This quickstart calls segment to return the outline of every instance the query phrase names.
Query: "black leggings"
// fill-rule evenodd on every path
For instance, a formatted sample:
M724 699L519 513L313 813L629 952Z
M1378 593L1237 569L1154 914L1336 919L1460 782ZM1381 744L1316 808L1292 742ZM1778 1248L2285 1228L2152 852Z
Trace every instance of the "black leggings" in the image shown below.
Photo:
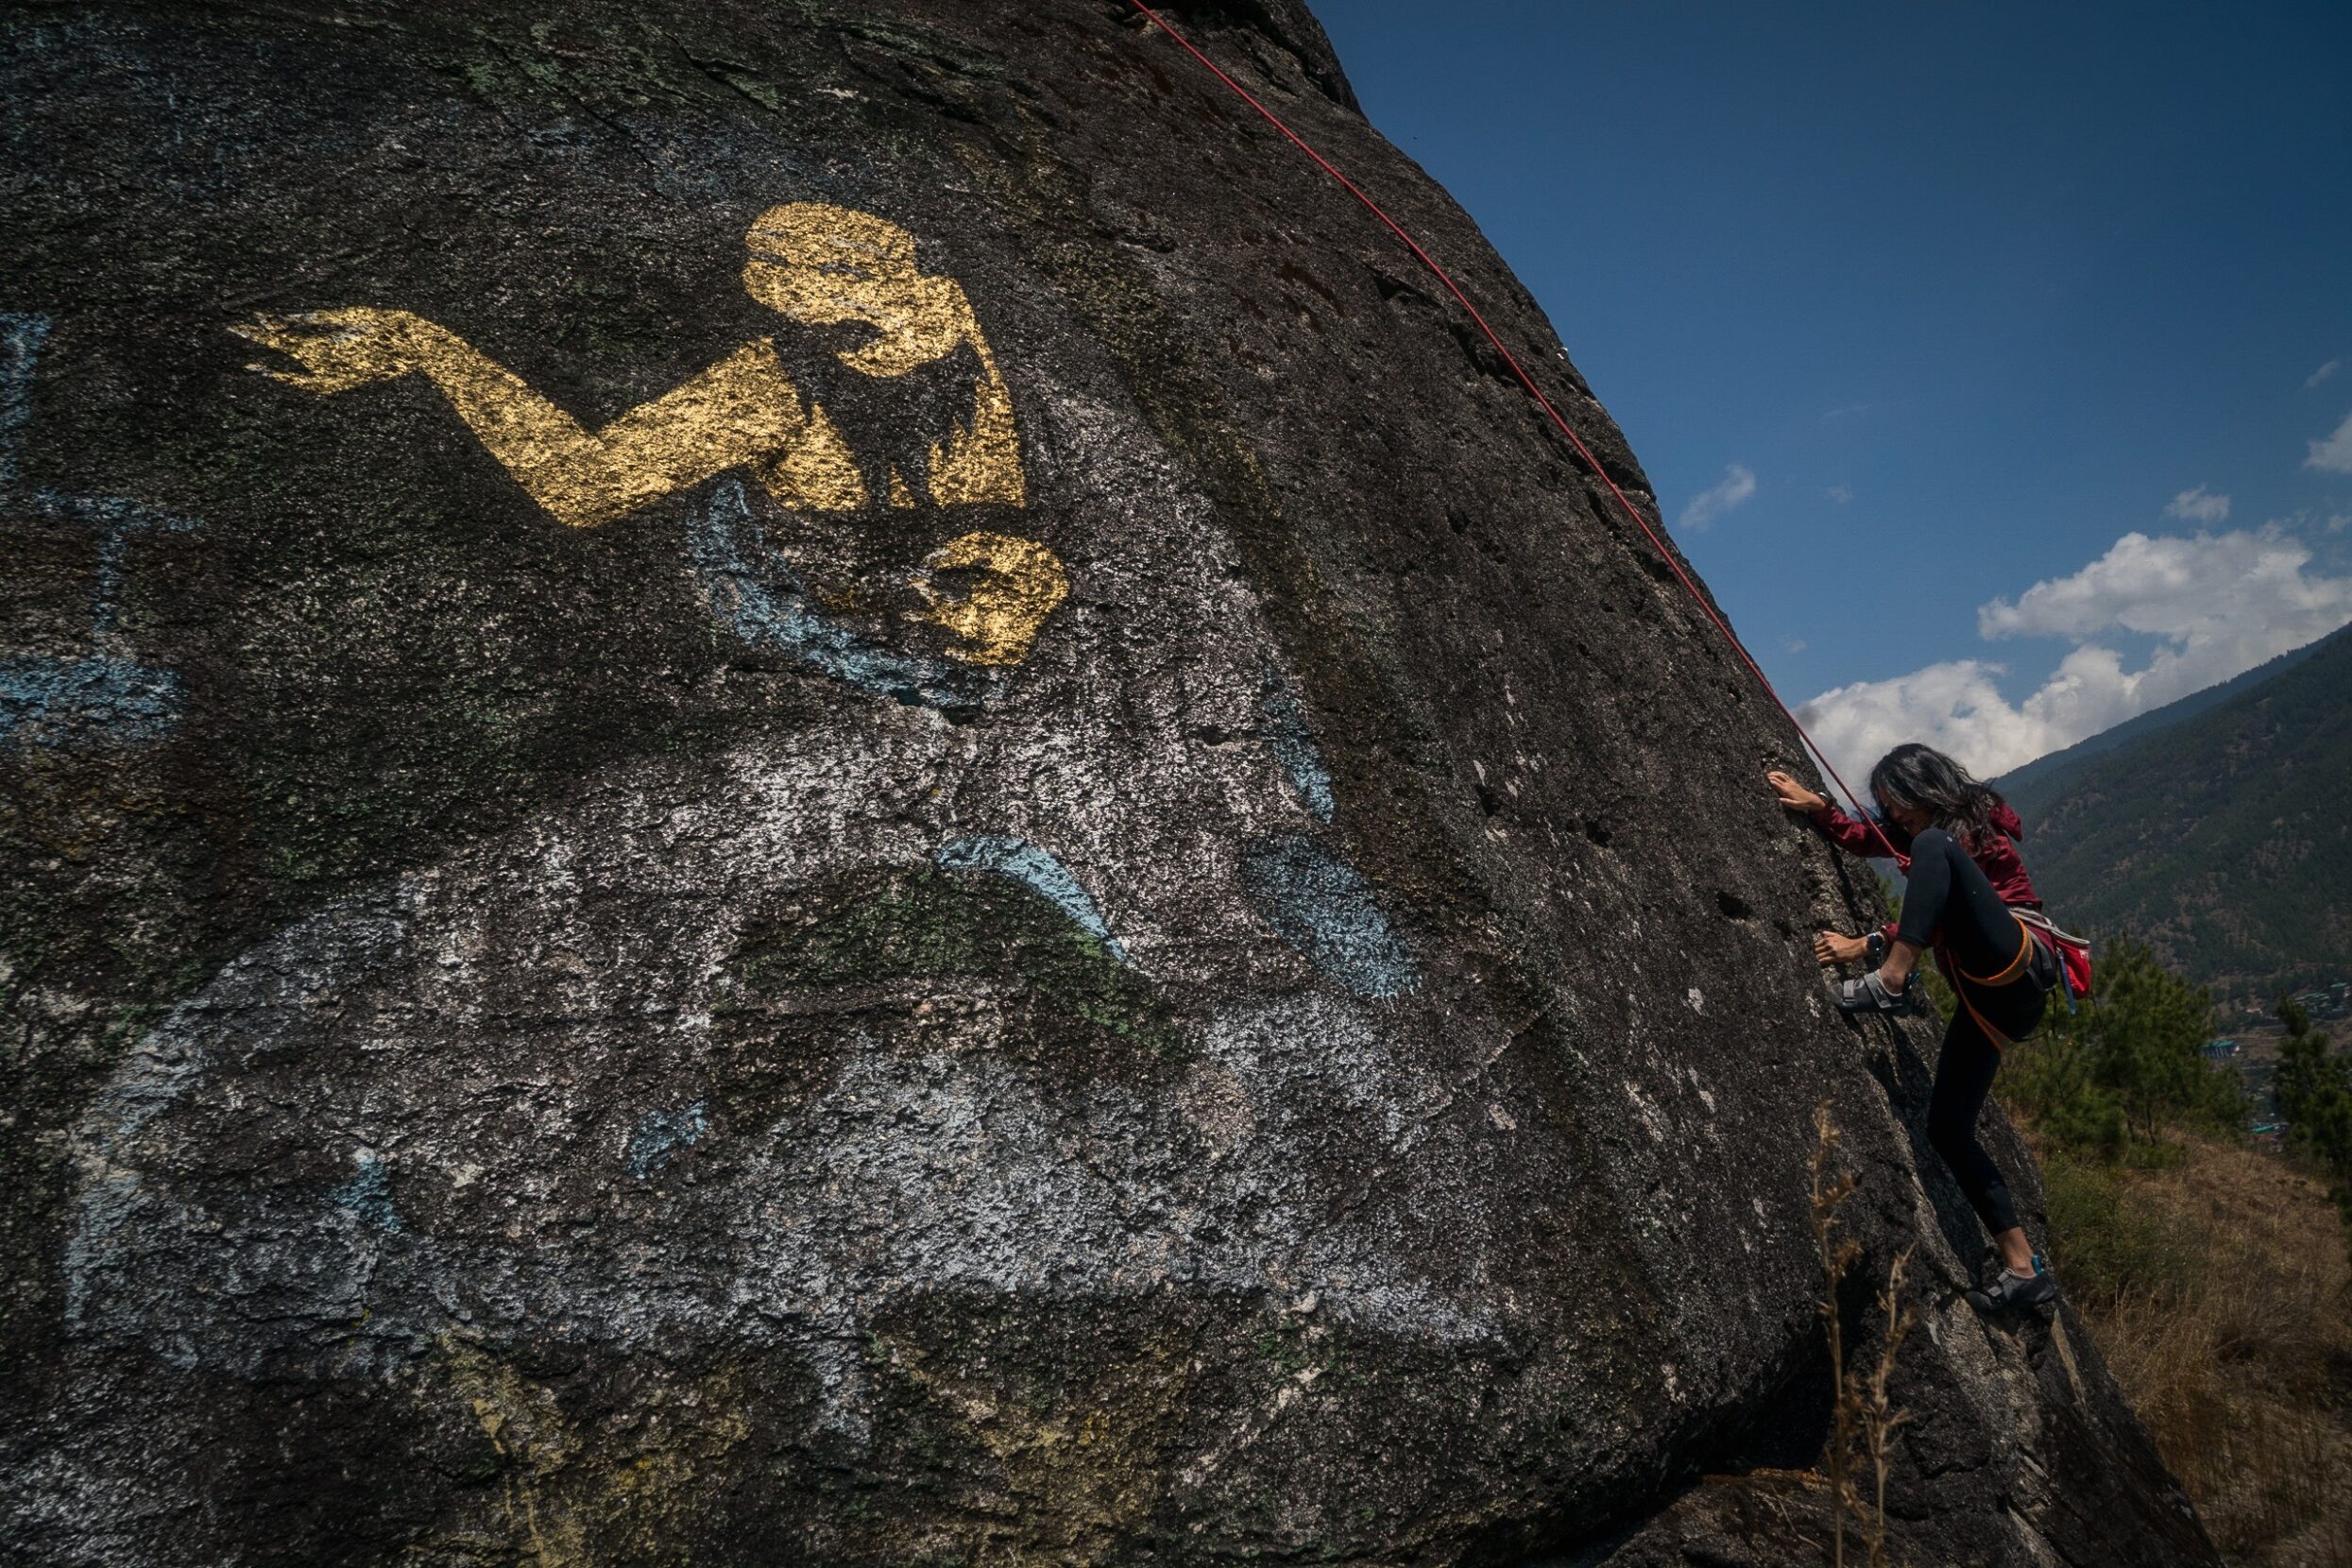
M1916 835L1897 938L1923 947L1938 944L1954 973L1949 977L1961 995L1944 1040L1928 1113L1928 1134L1987 1229L1997 1236L2020 1223L2006 1181L1976 1137L1975 1125L2000 1063L2001 1046L1986 1032L1986 1023L2010 1041L2024 1037L2038 1024L2047 999L2040 986L2024 971L2000 986L1974 985L1964 975L1995 976L2011 969L2028 934L1993 890L1983 871L1947 831L1932 828Z

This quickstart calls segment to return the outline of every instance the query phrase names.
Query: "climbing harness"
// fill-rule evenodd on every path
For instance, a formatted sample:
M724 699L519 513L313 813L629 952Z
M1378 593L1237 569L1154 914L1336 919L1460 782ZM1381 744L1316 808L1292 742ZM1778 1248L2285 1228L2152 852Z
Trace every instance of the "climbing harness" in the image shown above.
M1143 0L1130 0L1136 10L1181 47L1352 196L1412 253L1461 307L1532 399L1644 535L1792 726L1891 858L1900 863L1908 861L1895 846L1793 712L1779 696L1764 672L1662 538L1603 468L1573 428L1501 339L1456 281L1416 239L1366 193L1265 105L1228 75Z
M2093 971L2089 939L2059 929L2038 911L2014 907L2011 912L2033 930L2054 953L2060 968L2065 998L2071 1008L2074 1000L2088 997L2091 994Z
M1970 975L1960 969L1955 962L1952 965L1953 972L1959 979L1986 988L1996 988L2008 984L2024 971L2032 956L2036 941L2031 931L2020 921L2020 941L2018 950L2009 963L1994 975L1982 977Z
M1939 943L1936 949L1939 963L1951 979L1952 994L1998 1052L2016 1042L2010 1034L1993 1025L1977 1004L1976 996L1981 991L1997 990L2020 980L2029 966L2038 946L2029 928L2019 922L2020 946L2014 958L1994 976L1980 977L1968 974Z
M2003 1049L2015 1040L1992 1025L1976 1003L1975 995L2020 983L2031 983L2045 997L2056 992L2065 996L2071 1009L2074 996L2088 994L2088 943L2055 927L2037 912L2013 906L2009 911L2020 925L2020 943L2016 955L1998 972L1989 976L1969 975L1939 943L1937 959L1949 977L1954 996L1997 1049ZM2075 989L2074 968L2078 961L2082 971L2081 991Z

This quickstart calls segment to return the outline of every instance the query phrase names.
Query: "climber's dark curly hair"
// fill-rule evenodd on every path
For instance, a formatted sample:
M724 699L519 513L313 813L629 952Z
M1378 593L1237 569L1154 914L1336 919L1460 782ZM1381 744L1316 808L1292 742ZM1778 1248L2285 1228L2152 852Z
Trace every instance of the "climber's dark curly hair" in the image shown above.
M1933 825L1953 834L1966 844L1974 845L1998 835L1991 813L2004 802L1999 793L1978 780L1950 756L1922 743L1906 743L1893 749L1873 767L1868 783L1873 794L1889 806L1926 810Z

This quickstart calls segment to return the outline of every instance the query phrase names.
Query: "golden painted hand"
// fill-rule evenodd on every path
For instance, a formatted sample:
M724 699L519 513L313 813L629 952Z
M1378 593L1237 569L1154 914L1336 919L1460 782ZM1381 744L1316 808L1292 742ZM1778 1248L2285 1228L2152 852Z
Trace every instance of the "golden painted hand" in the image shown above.
M571 527L598 527L733 469L745 468L785 509L849 513L878 503L854 454L829 416L795 383L771 336L746 342L669 391L590 429L454 332L406 311L354 307L261 316L231 330L294 362L250 368L322 397L416 373L431 382L490 454L551 517ZM1026 504L1026 484L1012 396L961 284L919 269L913 235L878 216L819 203L790 203L761 213L748 232L743 283L756 299L808 326L866 328L871 334L835 352L839 361L868 377L898 378L969 347L978 366L970 414L931 442L922 474L932 506ZM958 598L927 578L916 583L927 604L917 618L945 627L964 644L951 656L976 665L1019 664L1069 588L1061 562L1041 544L1009 536L973 533L953 541L928 559L930 571L969 575L969 591ZM887 501L910 508L922 502L893 465Z
M301 372L253 366L281 382L325 396L417 372L432 381L494 457L556 519L572 526L597 526L728 469L757 461L795 480L798 489L856 504L856 469L827 420L802 399L767 338L749 343L682 384L591 431L455 333L407 311L346 308L264 318L232 331L286 354L303 366Z
M914 586L928 603L917 618L946 628L969 645L948 651L950 656L980 666L1017 665L1027 656L1043 623L1068 594L1068 580L1061 562L1051 551L1036 541L999 534L978 532L959 537L925 558L930 571L963 571L977 574L968 593L960 598L946 596L928 575L915 577Z
M433 337L448 334L411 312L357 307L260 316L253 323L232 327L231 332L291 357L305 368L298 372L258 363L247 366L280 381L324 395L397 378L419 368L434 349Z

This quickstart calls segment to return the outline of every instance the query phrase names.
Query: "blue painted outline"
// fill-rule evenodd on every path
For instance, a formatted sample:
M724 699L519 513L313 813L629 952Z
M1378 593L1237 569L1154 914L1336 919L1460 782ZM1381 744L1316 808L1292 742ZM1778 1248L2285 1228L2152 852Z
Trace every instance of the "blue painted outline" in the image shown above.
M804 583L767 544L739 477L719 482L690 524L691 559L711 610L745 643L784 653L843 683L913 706L969 709L1001 693L1002 677L947 659L894 651L835 623L816 608Z
M125 657L114 646L130 534L146 530L187 532L201 526L196 520L123 498L18 492L24 439L30 424L32 387L40 352L52 329L49 317L29 314L0 314L0 503L22 515L89 525L96 535L97 557L91 600L90 652L79 659L30 655L0 659L0 749L26 742L51 747L76 742L143 743L160 740L176 726L185 707L184 688L177 673Z
M330 1200L338 1207L353 1214L363 1222L387 1234L401 1234L403 1227L393 1201L388 1165L373 1151L364 1151L357 1156L355 1175L329 1191Z
M1304 834L1283 834L1253 840L1244 847L1241 866L1243 885L1252 904L1285 941L1329 979L1361 997L1389 997L1417 990L1421 982L1417 964L1378 905L1372 884L1352 865L1322 842Z
M944 869L993 873L1019 881L1054 904L1082 930L1100 944L1111 957L1124 964L1130 962L1123 946L1111 932L1097 905L1066 866L1049 852L1022 838L998 835L970 835L948 841L936 853L936 861Z
M698 1101L680 1110L655 1110L640 1117L632 1132L624 1155L624 1166L632 1178L643 1180L669 1164L678 1153L699 1142L707 1130L707 1101Z
M1329 824L1335 819L1336 804L1331 776L1316 746L1300 700L1279 671L1270 664L1261 689L1260 701L1266 744L1285 771L1303 808L1319 822Z

